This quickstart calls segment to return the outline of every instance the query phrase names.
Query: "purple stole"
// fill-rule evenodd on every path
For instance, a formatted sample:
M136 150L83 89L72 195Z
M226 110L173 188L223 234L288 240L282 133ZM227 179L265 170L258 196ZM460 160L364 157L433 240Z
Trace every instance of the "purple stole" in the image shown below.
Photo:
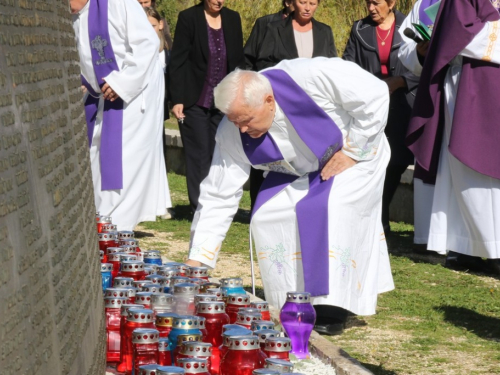
M104 100L103 123L101 137L100 157L101 179L101 190L118 190L123 188L122 144L123 110L124 104L123 99L119 98L112 102L108 100ZM108 27L108 0L90 0L89 9L88 25L93 67L100 87L104 85L104 78L114 71L119 71L111 43ZM89 94L85 103L85 110L89 143L89 148L91 145L101 92L96 93L82 75L82 83L88 90Z
M437 170L444 127L444 82L450 62L465 48L482 29L487 21L500 20L498 9L494 8L489 0L442 0L424 65L406 139L406 143L415 156L418 162L430 175L436 174ZM500 138L496 122L500 115L500 108L497 103L499 94L495 82L500 82L500 65L488 62L489 56L485 55L482 61L464 57L461 76L456 99L452 130L448 147L451 154L473 170L500 180L500 166L498 162Z
M296 211L302 254L305 290L313 296L329 295L329 252L328 229L328 203L329 195L334 179L323 181L320 175L321 170L326 163L343 145L343 139L342 134L335 122L321 109L285 71L278 69L273 69L262 73L270 81L276 101L287 117L302 140L318 158L319 170L309 173L309 189L307 195L296 204ZM244 150L250 162L254 165L277 162L284 159L271 135L267 133L259 138L253 139L245 133L241 133L241 137ZM259 192L254 209L254 213L265 203L299 177L277 171L270 171Z

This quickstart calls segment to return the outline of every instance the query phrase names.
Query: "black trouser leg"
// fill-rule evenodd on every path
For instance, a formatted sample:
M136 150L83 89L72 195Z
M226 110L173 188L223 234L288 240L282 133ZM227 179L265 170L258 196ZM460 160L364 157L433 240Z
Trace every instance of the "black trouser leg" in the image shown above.
M264 171L259 169L256 169L252 167L251 169L250 176L250 190L251 206L252 212L254 207L258 193L262 184L264 180Z
M198 200L200 192L200 185L203 180L208 174L210 167L215 146L215 135L217 127L223 116L221 112L215 109L210 110L195 105L184 110L185 118L183 124L179 125L186 161L186 176L188 193L191 209L194 213L198 205Z
M390 204L394 196L401 179L402 174L404 173L408 166L409 165L389 165L386 170L386 174L384 182L383 196L382 199L382 223L385 229L389 226L389 210Z

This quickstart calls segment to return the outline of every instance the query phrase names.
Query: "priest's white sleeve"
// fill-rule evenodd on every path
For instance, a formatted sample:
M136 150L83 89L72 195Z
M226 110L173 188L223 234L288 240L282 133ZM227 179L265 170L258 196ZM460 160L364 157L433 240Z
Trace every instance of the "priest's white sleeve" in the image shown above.
M498 40L499 37L500 21L488 21L483 28L474 38L460 54L462 56L480 60L489 61L500 65L500 48Z
M117 1L109 1L109 20L123 35L127 44L127 52L119 71L115 71L108 75L105 80L118 95L122 99L127 103L133 99L144 90L149 81L158 59L159 47L159 39L151 26L143 9L137 0L119 0Z
M412 23L419 24L419 15L418 17L421 1L422 0L418 0L413 7L409 15L405 19L399 29L399 32L403 40L398 52L398 57L406 68L411 71L414 75L420 76L422 71L422 66L419 61L417 54L417 43L404 35L404 31L407 27L413 30L417 36L419 35L415 28L413 27Z
M238 129L224 117L219 126L216 138L216 145L209 173L200 186L199 204L192 223L189 259L198 261L214 269L221 246L234 216L237 211L243 191L243 186L250 174L250 164L243 151Z

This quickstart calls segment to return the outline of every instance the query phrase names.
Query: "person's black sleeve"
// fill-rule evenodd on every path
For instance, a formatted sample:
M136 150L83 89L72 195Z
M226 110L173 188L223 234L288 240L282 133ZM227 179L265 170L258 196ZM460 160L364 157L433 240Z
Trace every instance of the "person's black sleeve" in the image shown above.
M353 25L348 41L343 54L342 58L347 61L356 62L356 50L354 32L355 34L355 25Z
M186 85L184 79L189 63L188 59L191 50L194 36L193 35L188 21L183 12L182 11L179 15L176 28L175 36L171 53L170 62L168 69L168 92L172 105L180 104L184 103L183 87Z

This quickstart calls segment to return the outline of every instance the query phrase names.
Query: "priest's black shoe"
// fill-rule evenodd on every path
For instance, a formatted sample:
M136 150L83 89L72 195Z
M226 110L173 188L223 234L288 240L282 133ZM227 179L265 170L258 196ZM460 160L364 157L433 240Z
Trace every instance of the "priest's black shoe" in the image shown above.
M341 334L344 330L345 326L345 321L330 318L328 319L323 319L317 320L314 326L314 330L319 333L324 335L328 335L332 336Z
M479 257L475 257L451 251L449 251L445 263L445 267L456 270L465 270L475 272L488 272L488 265L483 259Z

